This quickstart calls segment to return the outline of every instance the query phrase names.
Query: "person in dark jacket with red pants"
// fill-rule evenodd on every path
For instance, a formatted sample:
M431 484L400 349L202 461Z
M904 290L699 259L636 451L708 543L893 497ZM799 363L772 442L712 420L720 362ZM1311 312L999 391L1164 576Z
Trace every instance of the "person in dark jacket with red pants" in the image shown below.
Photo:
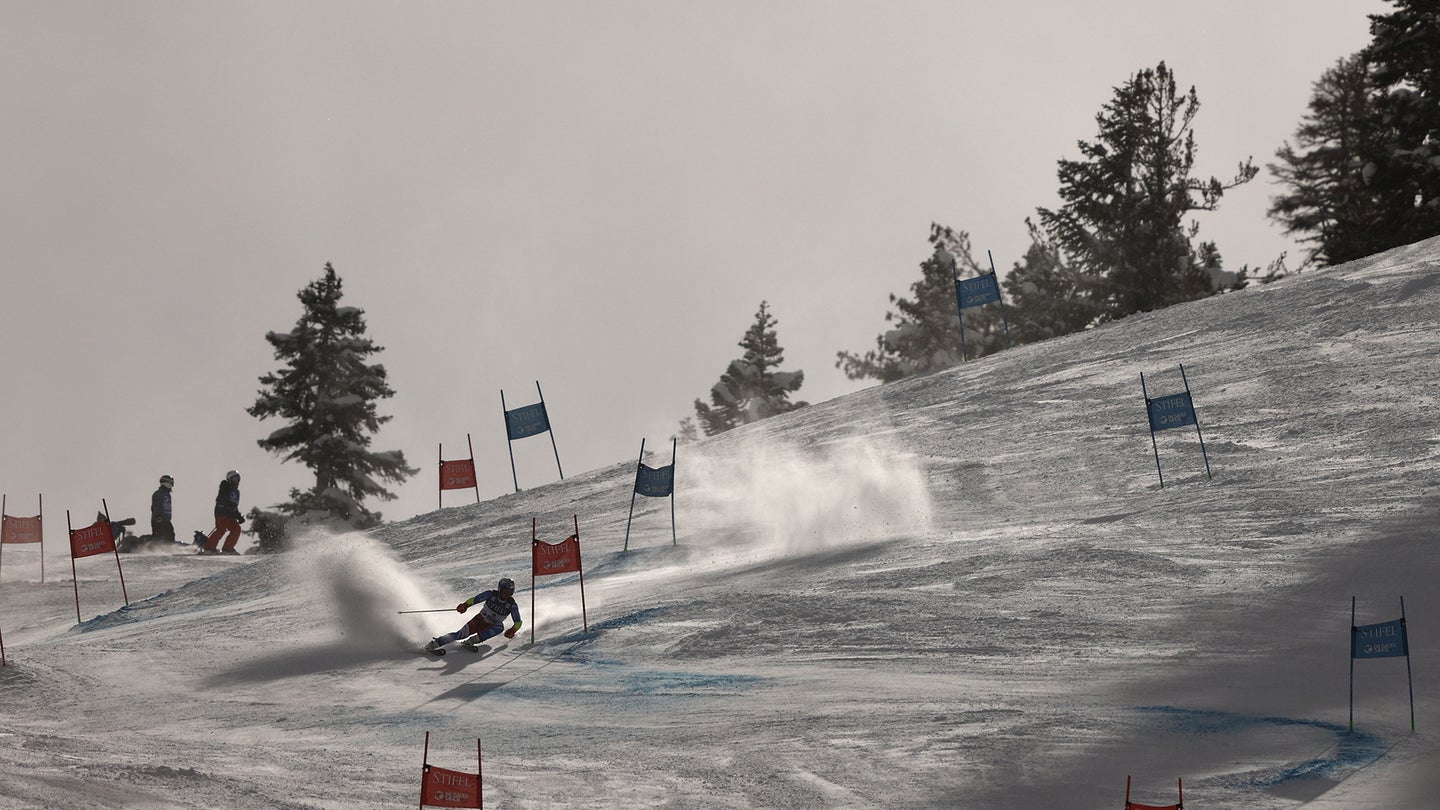
M240 524L244 519L239 507L240 494L238 488L240 477L238 471L230 470L220 483L216 498L214 511L216 526L207 537L203 552L209 554L221 553L230 554L238 554L235 548L240 536L241 530ZM224 547L216 551L223 535Z

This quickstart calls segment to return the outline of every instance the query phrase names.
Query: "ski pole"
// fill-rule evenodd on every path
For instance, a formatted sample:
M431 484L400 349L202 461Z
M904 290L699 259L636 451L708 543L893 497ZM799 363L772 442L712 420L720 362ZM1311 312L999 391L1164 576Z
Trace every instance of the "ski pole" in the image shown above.
M432 612L454 612L454 608L447 608L443 609L434 609L412 610L402 610L396 612L399 614L429 613Z

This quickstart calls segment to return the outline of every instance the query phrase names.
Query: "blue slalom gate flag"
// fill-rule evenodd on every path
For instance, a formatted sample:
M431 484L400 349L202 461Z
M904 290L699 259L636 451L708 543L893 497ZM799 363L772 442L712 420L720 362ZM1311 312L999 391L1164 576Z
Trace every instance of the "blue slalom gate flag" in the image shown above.
M516 440L540 434L550 430L550 427L544 401L505 412L505 418L509 440Z
M638 469L635 486L635 492L641 495L649 497L667 497L673 494L674 484L674 467L673 463L662 468L653 468L640 464Z
M1415 719L1412 676L1403 595L1400 599L1400 619L1365 625L1355 625L1356 598L1352 596L1350 676L1350 730L1354 731L1354 676L1355 660L1405 657L1410 705L1411 732L1415 731Z
M1352 658L1361 659L1408 656L1408 640L1404 618L1391 621L1361 626L1353 628L1352 637Z
M537 379L536 385L539 402L513 409L506 408L503 388L500 393L503 413L507 432L507 446L510 456L512 471L512 478L516 492L519 492L518 479L515 470L513 441L549 432L560 478L564 478L558 454L558 450L553 429L549 421L543 392Z
M1147 410L1151 430L1156 431L1193 425L1197 422L1191 394L1188 391L1147 400Z
M643 495L649 497L670 497L672 528L672 545L678 545L675 524L674 486L676 451L678 439L672 437L672 464L663 467L653 468L643 464L645 442L642 438L639 457L637 461L637 471L626 528L625 542L622 550L628 551L628 543L633 519L636 495Z
M992 273L967 279L957 279L956 284L958 305L961 310L1000 301L1000 290L996 273Z
M1196 430L1208 479L1212 478L1208 457L1183 364L1179 364L1179 371L1185 390L1181 392L1152 398L1148 394L1144 372L1140 374L1142 390L1160 485L1164 489L1164 481L1155 434L1159 431L1193 425Z
M950 267L955 287L957 303L957 313L960 323L959 335L962 361L967 360L968 356L965 346L964 310L992 303L999 303L1008 348L1010 341L1007 319L992 255L987 251L990 261L991 273L961 280L956 272L955 259L941 247L936 255L942 254L948 258L946 264Z

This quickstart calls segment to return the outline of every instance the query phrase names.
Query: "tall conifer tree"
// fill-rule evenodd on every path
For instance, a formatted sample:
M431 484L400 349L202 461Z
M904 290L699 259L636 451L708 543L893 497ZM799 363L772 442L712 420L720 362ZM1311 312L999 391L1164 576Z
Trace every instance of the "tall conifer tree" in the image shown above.
M762 300L753 322L738 345L745 350L742 358L732 361L710 392L710 405L695 399L694 406L702 431L709 436L806 406L806 402L791 402L789 397L801 387L804 377L803 371L785 372L777 370L784 360L775 328L778 322L769 312L768 302Z
M1033 221L1027 218L1026 223L1032 242L1021 261L1016 263L1003 283L1009 299L1009 320L1013 338L1018 343L1027 343L1080 331L1094 322L1101 313L1090 291L1090 279L1070 265L1056 247L1049 242Z
M1216 288L1191 242L1199 225L1185 226L1185 217L1194 210L1215 210L1224 192L1252 179L1257 171L1247 158L1232 181L1201 180L1191 176L1197 150L1192 125L1200 105L1194 87L1181 93L1172 72L1162 62L1154 69L1143 69L1118 88L1096 117L1099 132L1094 142L1079 141L1081 160L1059 160L1061 208L1054 210L1038 209L1040 220L1050 239L1078 269L1094 278L1092 289L1106 321L1208 295Z
M372 435L392 417L377 415L376 401L393 396L384 366L367 362L369 357L383 350L367 337L363 309L340 305L342 281L328 262L323 276L297 293L304 309L293 330L283 333L269 332L266 336L283 368L260 378L262 389L248 413L261 420L276 416L289 423L258 442L260 447L311 468L316 479L313 487L306 491L291 489L290 502L279 506L284 514L310 522L340 521L357 529L376 525L382 516L363 505L368 498L395 499L380 481L401 483L418 471L408 466L401 451L371 451Z
M1374 165L1371 187L1394 204L1394 218L1387 222L1393 233L1386 247L1409 243L1440 234L1440 5L1434 0L1390 0L1396 10L1386 14L1370 15L1372 41L1363 53L1374 69L1372 76L1381 95L1378 101L1384 125L1392 130L1397 143Z
M1386 162L1394 142L1392 131L1383 122L1369 64L1362 53L1339 60L1314 84L1308 112L1296 132L1294 145L1287 142L1276 153L1279 162L1267 166L1287 190L1273 199L1268 215L1285 226L1285 231L1312 245L1307 262L1329 265L1343 263L1400 244L1392 230L1406 217L1404 195L1383 194L1379 183L1373 183L1378 166Z

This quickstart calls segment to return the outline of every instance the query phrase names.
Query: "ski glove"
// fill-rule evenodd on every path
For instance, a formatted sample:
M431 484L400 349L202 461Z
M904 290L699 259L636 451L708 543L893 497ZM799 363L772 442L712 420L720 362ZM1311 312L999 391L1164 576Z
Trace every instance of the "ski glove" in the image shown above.
M504 631L504 635L506 638L513 639L519 630L519 626L516 625L511 627Z
M461 603L456 607L456 611L462 613L466 612L469 606L469 602L465 603Z

